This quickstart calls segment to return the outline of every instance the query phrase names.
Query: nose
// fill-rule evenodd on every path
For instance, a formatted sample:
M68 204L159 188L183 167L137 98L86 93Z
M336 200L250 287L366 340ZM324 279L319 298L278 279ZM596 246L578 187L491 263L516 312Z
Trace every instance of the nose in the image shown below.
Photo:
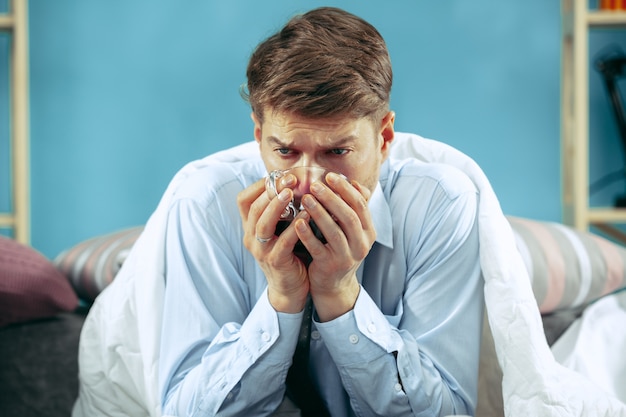
M313 156L303 155L300 159L299 163L298 164L299 166L318 167L323 167Z

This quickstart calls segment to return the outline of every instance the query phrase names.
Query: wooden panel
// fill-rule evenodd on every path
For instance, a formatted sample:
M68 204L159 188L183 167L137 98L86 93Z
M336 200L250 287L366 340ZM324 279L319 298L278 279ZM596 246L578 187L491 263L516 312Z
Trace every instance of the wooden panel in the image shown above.
M10 102L11 121L12 179L12 213L0 213L0 226L12 228L14 237L18 241L25 244L30 244L30 184L29 171L29 70L28 47L28 23L27 0L11 0L9 14L0 15L0 30L10 31L12 40L10 62L10 89L11 93Z

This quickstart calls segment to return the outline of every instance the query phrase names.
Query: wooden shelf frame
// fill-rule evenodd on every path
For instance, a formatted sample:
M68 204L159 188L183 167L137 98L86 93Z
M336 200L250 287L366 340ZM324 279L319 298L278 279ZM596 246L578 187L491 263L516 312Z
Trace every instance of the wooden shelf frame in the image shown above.
M12 41L10 55L10 115L11 183L12 208L10 213L0 213L0 227L13 229L13 238L22 243L30 245L30 220L29 135L29 67L28 44L28 5L27 0L11 0L9 4L9 11L0 15L0 31L10 32Z
M589 207L589 182L589 32L593 29L626 29L626 11L604 11L588 10L588 0L562 0L561 5L562 26L561 71L561 158L562 182L563 221L579 230L588 230L590 226L594 226L615 238L626 242L626 235L616 228L615 224L626 224L626 209L607 207Z
M587 24L589 28L624 28L626 25L626 11L588 11L586 15Z

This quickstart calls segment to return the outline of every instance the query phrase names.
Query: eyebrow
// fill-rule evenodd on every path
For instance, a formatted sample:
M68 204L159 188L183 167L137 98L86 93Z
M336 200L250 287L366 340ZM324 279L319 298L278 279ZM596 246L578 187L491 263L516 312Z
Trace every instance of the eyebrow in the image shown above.
M349 135L338 139L331 143L328 147L330 149L339 148L347 144L358 140L358 137L354 135ZM293 144L284 141L274 136L269 136L265 139L270 143L276 146L288 148L293 146Z

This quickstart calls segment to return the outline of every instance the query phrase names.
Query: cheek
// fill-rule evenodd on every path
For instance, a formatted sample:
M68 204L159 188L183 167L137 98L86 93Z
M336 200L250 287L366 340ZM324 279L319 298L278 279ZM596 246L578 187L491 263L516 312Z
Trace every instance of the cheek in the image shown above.
M267 149L263 146L261 146L260 153L263 161L265 165L268 172L275 170L282 170L288 168L284 166L284 161L277 157L276 153L272 151Z
M367 178L364 178L362 182L361 183L373 193L376 186L378 182L379 176L379 170L378 166L375 170L371 170Z
M381 155L375 155L366 162L364 162L363 167L368 167L365 169L360 169L361 177L358 181L369 189L373 192L376 187L379 179L380 169L381 164L383 160Z
M373 160L370 160L352 169L348 172L343 173L348 177L349 180L355 180L372 191L373 191L377 184L380 170L380 166L378 162Z

